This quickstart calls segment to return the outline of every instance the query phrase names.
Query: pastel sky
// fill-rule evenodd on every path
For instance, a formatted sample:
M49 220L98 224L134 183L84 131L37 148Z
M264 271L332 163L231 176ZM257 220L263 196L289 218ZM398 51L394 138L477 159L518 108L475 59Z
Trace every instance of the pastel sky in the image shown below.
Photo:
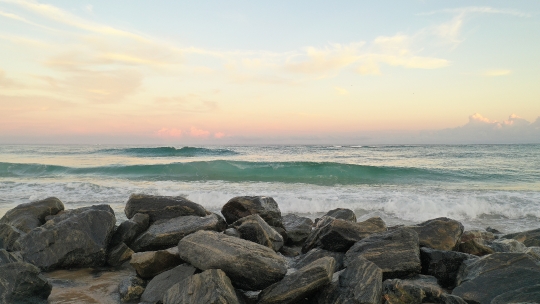
M64 1L0 0L0 143L156 143L179 144L311 143L488 142L540 142L540 1L236 1Z

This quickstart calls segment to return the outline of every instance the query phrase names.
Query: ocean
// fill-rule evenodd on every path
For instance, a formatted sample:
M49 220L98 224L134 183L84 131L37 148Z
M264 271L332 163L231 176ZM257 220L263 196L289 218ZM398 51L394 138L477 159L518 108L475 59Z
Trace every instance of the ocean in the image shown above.
M417 223L437 217L448 217L461 221L467 229L492 227L508 233L540 227L540 145L407 145L351 146L227 146L181 147L86 145L0 145L0 216L17 205L52 196L58 197L68 209L95 204L110 204L119 220L125 220L123 209L131 193L144 193L156 195L183 196L217 213L231 197L243 195L261 195L274 197L283 214L294 213L314 218L319 217L329 210L340 207L354 210L359 220L379 215L390 225Z

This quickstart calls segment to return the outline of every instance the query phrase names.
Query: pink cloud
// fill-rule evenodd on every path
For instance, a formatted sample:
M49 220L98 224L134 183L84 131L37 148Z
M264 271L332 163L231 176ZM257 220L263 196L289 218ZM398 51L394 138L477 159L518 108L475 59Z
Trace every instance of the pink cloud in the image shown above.
M156 130L156 135L160 137L177 137L177 138L182 136L182 130L177 129L173 128L163 128L157 131Z
M214 138L222 138L226 136L226 134L222 132L218 132L214 134Z
M190 131L190 135L193 137L200 137L205 138L209 136L210 134L210 132L205 130L199 129L198 129L195 127L191 127Z

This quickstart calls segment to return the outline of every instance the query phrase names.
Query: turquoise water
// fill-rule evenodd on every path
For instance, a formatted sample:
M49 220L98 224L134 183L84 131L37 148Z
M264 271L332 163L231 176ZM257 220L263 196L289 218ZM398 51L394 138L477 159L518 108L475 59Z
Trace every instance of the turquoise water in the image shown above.
M352 208L361 219L380 215L390 224L403 224L417 222L440 216L447 216L463 221L467 227L474 228L491 226L508 232L539 227L540 209L540 145L428 145L366 146L243 146L197 147L98 146L21 146L0 146L0 215L17 204L51 196L59 197L69 208L99 203L112 204L119 218L123 218L123 206L131 193L140 192L163 195L183 195L215 212L232 197L239 195L269 195L274 197L284 213L293 212L315 217L327 210L338 207Z

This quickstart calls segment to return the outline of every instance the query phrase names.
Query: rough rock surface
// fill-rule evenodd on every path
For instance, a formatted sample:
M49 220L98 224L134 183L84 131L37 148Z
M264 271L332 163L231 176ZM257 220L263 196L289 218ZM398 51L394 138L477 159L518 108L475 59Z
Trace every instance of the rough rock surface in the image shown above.
M430 220L413 226L409 226L409 228L414 229L418 234L420 246L432 248L432 249L445 250L449 251L455 248L463 233L464 227L460 222L447 218L443 217Z
M526 247L540 246L540 228L523 232L508 234L507 234L501 237L504 239L514 239L519 241L523 243Z
M119 244L123 242L124 243L129 246L134 239L139 235L148 229L149 225L149 215L147 214L137 213L130 219L121 223L114 233L110 242L110 246L114 246Z
M240 302L232 285L230 280L222 270L218 269L210 269L199 274L193 275L183 281L172 286L165 294L163 300L163 304L203 303L224 304L239 304Z
M204 207L183 197L177 196L157 196L142 194L132 194L128 200L125 207L125 213L128 219L131 219L135 214L139 213L148 214L149 216L150 223L154 223L155 221L174 218L181 216L190 216L190 215L202 217L206 216L208 213Z
M419 274L421 270L419 242L417 233L413 230L408 228L401 228L383 233L377 233L359 241L346 252L345 259L345 267L355 257L359 255L376 264L383 272L383 279L398 278L413 274Z
M106 261L108 243L112 235L116 219L113 210L107 205L97 205L66 211L55 216L40 227L36 228L18 240L24 259L45 271L57 268L103 266Z
M455 287L457 274L464 260L477 259L477 256L459 252L438 250L425 247L421 249L421 253L422 273L428 275L434 276L442 287L453 289Z
M437 283L437 278L430 276L419 275L409 279L390 279L383 282L383 294L382 296L385 302L389 304L406 303L442 303L441 298L445 292Z
M270 226L283 227L281 212L278 205L272 197L258 196L239 196L231 199L223 206L221 212L225 218L228 224L231 224L243 217L253 214L259 214Z
M220 232L226 229L226 224L224 220L216 214L211 214L203 217L195 216L182 216L153 223L149 228L132 242L131 247L135 252L154 250L158 250L171 247L177 245L179 240L190 234L200 230L211 230Z
M23 262L22 255L21 257L19 253L15 253L9 252L4 249L0 249L0 265L3 265L9 263L19 262Z
M345 221L357 222L357 219L355 214L352 210L343 208L339 208L328 211L323 217L325 216L334 217L332 218L347 220Z
M515 252L519 253L527 251L527 247L522 243L514 239L498 239L491 242L488 246L495 252Z
M120 295L120 300L123 302L132 302L138 300L144 292L146 285L146 281L136 276L129 276L121 281L118 287L118 291Z
M251 241L264 246L271 248L275 251L279 251L280 248L284 245L284 241L282 236L275 230L270 226L257 214L253 214L242 218L233 223L232 225L239 233L241 238L247 240Z
M233 228L227 228L224 232L224 234L231 236L240 238L240 234L237 229Z
M465 253L474 255L478 256L482 256L494 253L493 249L486 245L485 245L481 239L473 238L475 239L470 239L466 241L459 244L459 251Z
M109 250L107 260L107 264L114 267L120 266L122 264L126 261L129 260L134 252L124 243L120 243L114 247Z
M307 253L299 257L292 267L299 269L321 258L326 257L330 257L334 258L335 262L333 271L336 272L343 269L344 267L343 263L345 254L341 252L336 252L324 250L323 249L318 248L311 250Z
M14 262L0 265L0 303L46 303L49 295L51 293L52 287L48 281L40 274L40 270L36 266L23 262Z
M187 264L183 264L162 273L153 278L151 281L149 281L144 292L141 297L141 301L144 303L157 303L163 300L164 296L169 288L178 283L183 285L186 283L183 281L190 277L195 273L196 269L192 266ZM187 302L190 303L212 303L210 302ZM178 303L177 301L172 303Z
M540 247L530 247L526 249L525 253L537 260L540 261Z
M240 288L247 290L258 290L263 289L280 280L284 277L287 271L285 259L275 253L272 249L252 242L218 233L209 231L199 231L184 238L179 242L178 246L180 258L200 269L204 270L211 269L219 269L223 270L235 285Z
M173 247L166 250L152 251L136 253L132 255L130 263L136 271L139 276L146 279L151 278L160 273L181 264L183 262L180 258L178 252L178 247Z
M0 248L9 251L17 251L21 248L18 248L19 244L16 242L24 232L8 224L0 224Z
M64 209L63 203L58 199L54 197L50 197L46 199L19 205L8 211L6 213L0 220L0 224L8 224L23 232L27 233L31 230L44 224L47 216L56 214Z
M530 256L524 253L495 253L475 260L466 260L458 275L457 280L458 285L452 292L452 294L459 296L469 303L490 303L498 296L518 289L536 285L540 283L540 264ZM538 298L532 298L528 300L538 300Z
M288 238L286 243L291 246L298 245L302 245L305 241L312 230L313 222L311 219L305 217L301 217L294 214L288 214L282 217L283 221L284 229L286 230Z
M491 304L496 304L519 303L536 303L540 302L540 283L535 285L525 287L515 290L504 293L495 297L491 302Z

